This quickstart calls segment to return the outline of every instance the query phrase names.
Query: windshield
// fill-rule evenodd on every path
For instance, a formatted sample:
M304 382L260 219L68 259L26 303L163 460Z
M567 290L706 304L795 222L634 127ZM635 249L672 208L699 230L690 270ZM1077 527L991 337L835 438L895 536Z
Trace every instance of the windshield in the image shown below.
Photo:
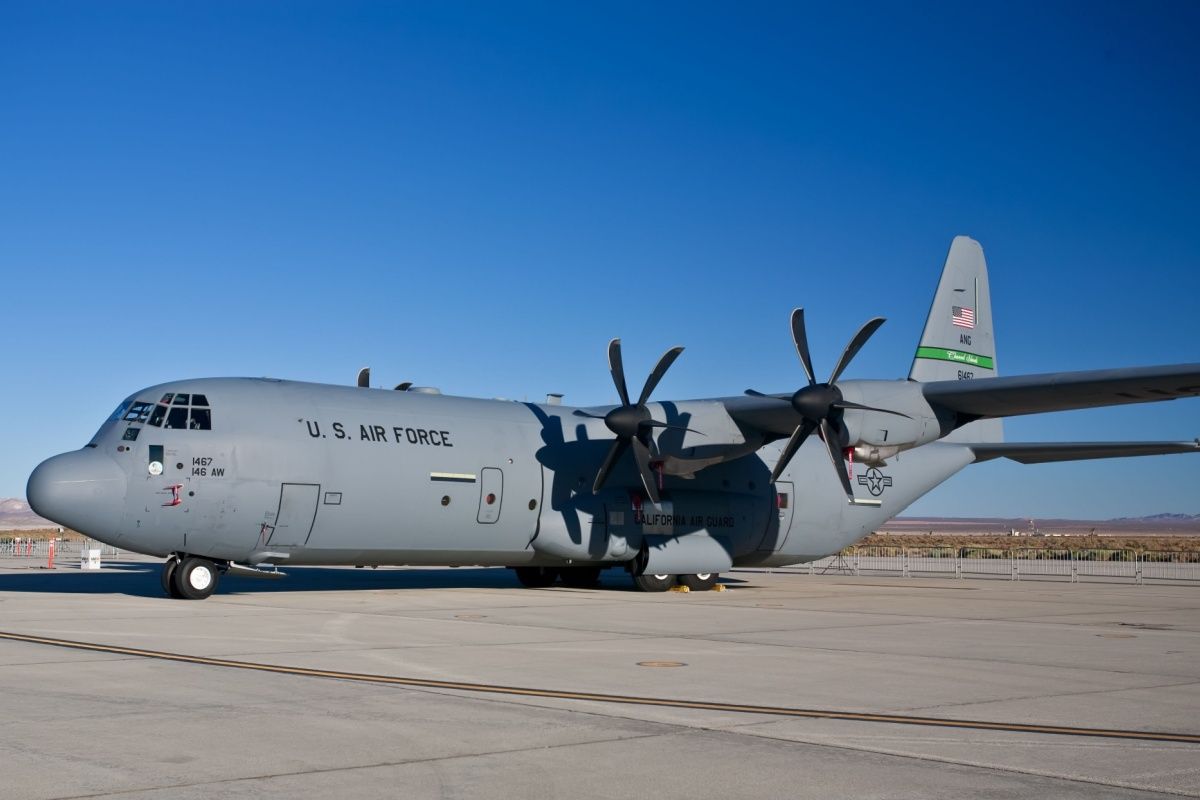
M105 422L114 422L121 419L133 404L133 398L129 398L122 402L109 417Z

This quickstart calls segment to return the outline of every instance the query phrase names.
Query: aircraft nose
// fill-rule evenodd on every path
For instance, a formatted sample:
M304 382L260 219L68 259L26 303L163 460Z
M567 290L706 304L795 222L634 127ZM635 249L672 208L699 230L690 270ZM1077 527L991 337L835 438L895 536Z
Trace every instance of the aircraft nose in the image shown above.
M86 449L57 455L41 463L30 476L27 485L27 500L35 513L71 529L100 538L110 539L116 536L123 516L127 482L124 472L111 458L95 450Z

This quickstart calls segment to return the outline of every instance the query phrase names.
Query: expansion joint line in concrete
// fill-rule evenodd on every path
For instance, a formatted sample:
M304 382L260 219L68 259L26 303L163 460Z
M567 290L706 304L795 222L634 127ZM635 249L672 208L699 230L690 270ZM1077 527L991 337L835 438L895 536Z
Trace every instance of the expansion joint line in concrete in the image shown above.
M922 716L771 706L560 690L337 671L243 661L76 641L0 631L0 639L28 643L191 664L375 684L437 689L475 693L702 710L732 713L911 725L947 728L958 728L1130 740L1163 741L1200 744L1200 734L1095 728L926 717Z

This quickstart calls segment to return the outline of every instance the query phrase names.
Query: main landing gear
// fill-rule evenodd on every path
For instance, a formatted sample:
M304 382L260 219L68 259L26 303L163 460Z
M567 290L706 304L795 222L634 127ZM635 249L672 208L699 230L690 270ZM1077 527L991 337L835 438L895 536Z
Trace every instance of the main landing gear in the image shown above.
M691 591L707 591L716 587L719 575L715 573L687 574L682 575L654 574L645 573L634 577L634 584L639 590L649 592L659 592L666 591L677 585L684 587Z
M570 588L595 588L598 584L601 571L601 567L514 567L514 571L519 582L526 588L546 588L552 586L559 580L566 586Z
M161 575L163 589L171 598L198 600L208 598L216 589L220 580L221 569L214 561L196 556L185 556L172 555L164 565Z
M601 567L552 567L528 566L513 568L519 582L526 588L549 588L560 580L566 586L572 588L593 588L598 585ZM652 592L666 591L678 585L693 591L705 591L713 589L717 584L719 574L713 573L679 575L665 574L660 575L648 574L633 576L634 587L641 591Z

